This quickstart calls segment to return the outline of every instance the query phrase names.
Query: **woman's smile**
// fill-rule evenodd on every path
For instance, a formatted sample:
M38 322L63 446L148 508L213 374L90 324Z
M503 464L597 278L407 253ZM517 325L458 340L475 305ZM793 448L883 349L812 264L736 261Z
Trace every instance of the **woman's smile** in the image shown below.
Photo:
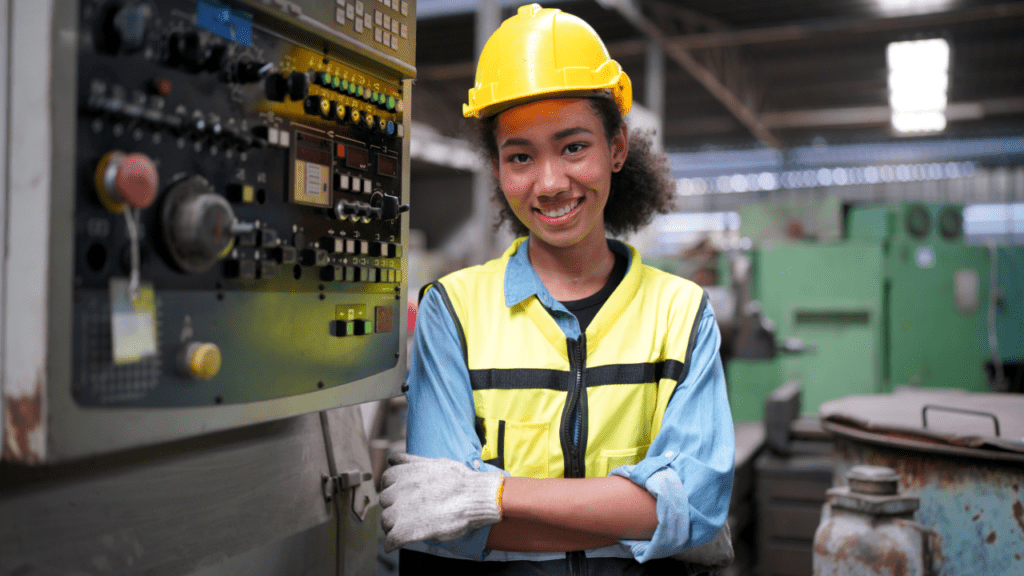
M499 152L494 167L501 187L514 213L529 230L536 241L557 248L567 248L585 242L596 246L605 242L604 209L610 192L612 168L624 158L627 146L623 135L617 135L610 140L606 136L600 119L587 99L555 99L537 101L518 106L500 114L494 130Z

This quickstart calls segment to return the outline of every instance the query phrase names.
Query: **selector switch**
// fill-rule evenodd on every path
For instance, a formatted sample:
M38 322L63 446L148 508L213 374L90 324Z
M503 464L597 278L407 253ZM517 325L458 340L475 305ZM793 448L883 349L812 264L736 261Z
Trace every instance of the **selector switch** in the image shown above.
M264 86L265 97L269 100L279 102L283 102L290 93L288 80L281 73L275 73L267 76Z
M334 253L335 254L344 252L344 239L330 236L325 236L319 241L319 245L325 250L330 253Z
M340 282L344 281L344 267L340 266L325 266L320 268L320 279L325 282Z
M330 103L318 95L310 95L304 101L304 111L306 114L318 116L322 114L322 106Z
M306 266L324 266L328 264L329 256L326 250L318 249L303 249L300 254L300 263Z
M253 83L257 82L267 76L275 66L271 63L261 62L256 62L248 60L243 60L228 67L227 79L232 82L244 84Z
M295 263L298 259L298 251L295 247L289 246L278 246L269 251L270 257L280 264L284 264Z
M294 101L304 100L307 97L309 88L309 80L306 74L301 72L296 71L291 73L287 80L287 85L289 97Z

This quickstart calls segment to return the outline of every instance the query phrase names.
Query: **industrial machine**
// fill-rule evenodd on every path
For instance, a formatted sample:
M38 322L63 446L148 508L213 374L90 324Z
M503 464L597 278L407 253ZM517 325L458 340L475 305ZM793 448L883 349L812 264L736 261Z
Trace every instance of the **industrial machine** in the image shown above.
M1018 251L1001 249L1000 269L1009 268L993 286L1006 286L1005 290L990 290L992 254L988 248L964 243L961 206L910 202L893 205L844 206L834 201L790 208L750 206L741 211L741 233L760 242L748 256L752 269L747 290L771 328L778 353L745 358L742 352L728 362L727 373L734 418L738 421L760 420L767 394L785 382L802 382L805 412L814 414L822 402L847 395L887 392L900 386L954 388L978 391L992 390L991 366L993 357L1012 363L1024 359L1019 329L1021 303L1014 301L1017 289L1007 283L1016 278L1009 266ZM1006 334L995 353L990 345L990 333Z
M0 4L0 174L5 202L0 203L0 366L0 542L0 573L49 574L363 574L375 568L378 523L369 451L357 404L400 395L405 376L409 173L408 117L415 66L416 8L414 0L12 0Z
M48 15L56 32L25 39L16 24L10 92L9 164L5 337L6 460L28 463L50 462L175 439L226 428L397 395L403 378L406 220L408 181L407 110L414 67L415 11L409 2L324 2L176 0L85 0L55 3L37 17L15 3L12 15L25 27Z

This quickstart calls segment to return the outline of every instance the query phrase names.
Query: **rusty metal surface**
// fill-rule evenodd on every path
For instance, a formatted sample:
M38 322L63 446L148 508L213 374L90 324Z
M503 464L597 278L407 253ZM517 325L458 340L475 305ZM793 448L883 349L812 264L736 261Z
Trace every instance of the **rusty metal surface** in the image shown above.
M37 464L41 462L44 450L43 397L40 385L31 395L18 397L5 397L0 394L3 406L4 433L3 437L2 460L27 464Z
M952 445L923 436L897 432L868 432L859 427L833 422L823 422L824 428L838 437L845 437L872 444L923 453L970 458L974 459L1024 463L1024 454L1016 452L1007 452L988 449L975 448Z
M891 394L852 396L822 404L820 411L824 426L834 432L838 430L866 441L873 436L879 442L917 450L983 458L1003 459L1006 454L1019 456L1018 460L1024 462L1024 394L968 393L956 390L925 390L904 389ZM949 407L928 410L926 415L928 427L924 427L925 406ZM998 422L999 434L997 437L994 421ZM965 414L963 408L972 412ZM857 434L858 429L866 434Z
M830 510L826 508L814 544L814 576L932 576L938 573L935 568L941 565L941 553L936 557L937 547L928 529L915 521L904 518L890 518L880 519L835 508Z
M938 576L1020 576L1024 571L1024 469L1018 461L954 457L950 455L912 451L898 446L867 443L848 436L836 438L839 460L836 477L843 478L850 467L861 464L892 467L900 476L900 491L920 497L920 507L916 514L917 522L940 533L942 542L939 552L945 559Z

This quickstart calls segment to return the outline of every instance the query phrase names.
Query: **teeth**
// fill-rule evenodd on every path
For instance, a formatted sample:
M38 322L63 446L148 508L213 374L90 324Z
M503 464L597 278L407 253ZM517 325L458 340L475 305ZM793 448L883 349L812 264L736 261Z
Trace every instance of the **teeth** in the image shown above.
M541 212L547 217L552 218L556 218L561 216L571 211L579 204L579 200L576 200L571 203L559 209L548 212Z

